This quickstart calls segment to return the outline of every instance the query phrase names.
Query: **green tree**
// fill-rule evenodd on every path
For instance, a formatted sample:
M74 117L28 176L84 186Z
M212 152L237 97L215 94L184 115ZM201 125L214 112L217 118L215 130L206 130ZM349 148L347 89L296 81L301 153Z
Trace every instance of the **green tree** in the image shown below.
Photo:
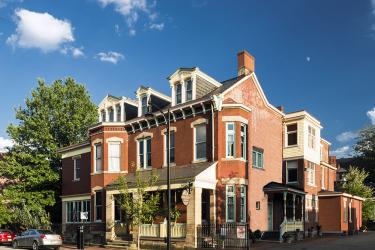
M367 184L371 182L375 183L375 126L371 126L362 129L359 134L357 141L354 147L355 152L356 150L357 156L351 162L352 165L355 165L366 170L369 174L366 180Z
M137 238L137 249L140 249L140 228L141 224L148 223L152 223L159 210L159 202L160 200L158 192L148 192L146 187L150 187L155 186L157 181L158 177L152 173L148 176L141 176L140 172L136 170L135 177L135 186L129 189L127 180L125 176L120 176L117 181L119 190L120 191L119 200L121 207L125 212L128 219L133 227L137 227L138 231Z
M371 219L372 219L374 206L374 202L371 198L372 198L374 194L374 190L370 187L365 185L365 180L368 176L368 173L364 170L356 167L350 166L347 172L344 177L346 181L343 185L343 190L348 193L362 197L366 199L363 203L362 214L362 218L365 223Z
M54 205L60 189L59 178L59 171L61 164L61 157L57 152L58 148L87 140L87 128L97 121L97 109L91 100L85 87L81 84L76 83L74 79L68 78L63 80L57 80L48 86L43 80L39 80L36 88L31 92L31 96L26 99L25 105L16 109L17 124L10 124L7 130L10 137L15 143L0 165L0 175L14 182L3 190L2 197L9 211L13 211L9 221L26 227L35 226L39 224L48 224L49 216L46 210ZM38 218L33 220L24 218Z

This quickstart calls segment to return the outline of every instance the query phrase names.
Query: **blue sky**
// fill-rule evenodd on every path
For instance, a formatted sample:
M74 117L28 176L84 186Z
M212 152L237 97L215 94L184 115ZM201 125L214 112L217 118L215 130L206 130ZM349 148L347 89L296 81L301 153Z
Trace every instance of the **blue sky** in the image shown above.
M270 102L276 106L283 105L287 112L305 109L320 120L324 128L321 134L332 143L332 148L339 156L348 154L357 131L361 128L375 123L375 1L369 0L358 1L336 0L327 1L273 0L264 1L156 0L64 0L56 1L34 0L0 0L0 148L7 143L6 126L14 121L14 108L23 104L39 76L48 82L69 76L86 85L93 99L97 104L108 93L133 97L138 85L144 84L169 94L170 90L166 77L178 67L196 66L219 81L236 75L236 53L246 48L256 59L256 73Z

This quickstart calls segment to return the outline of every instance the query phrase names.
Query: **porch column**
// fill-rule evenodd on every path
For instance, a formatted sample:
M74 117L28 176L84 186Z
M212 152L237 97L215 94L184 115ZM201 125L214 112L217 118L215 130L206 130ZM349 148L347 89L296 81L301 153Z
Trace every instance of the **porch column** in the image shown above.
M113 194L110 194L106 193L106 198L105 203L106 207L105 211L106 235L106 240L114 240L115 238L115 232L114 228L115 224L114 219L114 198Z
M304 202L304 196L301 196L301 207L302 205L301 212L301 217L302 215L301 221L305 221L304 216L304 211L305 213L304 209L305 211Z
M210 223L216 223L216 197L215 190L210 190Z
M293 221L295 221L295 204L296 196L297 195L293 194Z
M113 107L112 105L113 111L113 121L116 122L117 122L117 108L115 104Z
M188 204L187 207L186 236L186 245L190 247L196 248L197 246L197 225L201 225L201 204L202 188L200 188L194 187L190 195L190 199Z
M287 193L285 192L283 192L283 196L284 206L284 221L288 220L287 219L286 214L286 203Z

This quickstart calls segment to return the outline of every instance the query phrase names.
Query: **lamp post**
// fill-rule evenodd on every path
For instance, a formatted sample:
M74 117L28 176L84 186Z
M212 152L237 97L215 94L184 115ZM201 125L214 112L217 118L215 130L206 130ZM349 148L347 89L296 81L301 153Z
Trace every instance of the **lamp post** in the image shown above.
M155 117L152 113L152 107L155 107L162 115L167 124L167 129L166 133L167 137L166 139L167 159L167 201L168 205L167 212L167 237L166 242L167 246L167 250L171 250L171 215L170 217L171 209L171 198L170 177L170 113L170 108L168 108L167 113L167 117L165 114L159 107L151 103L151 98L149 98L148 107L148 112L144 115L147 117Z

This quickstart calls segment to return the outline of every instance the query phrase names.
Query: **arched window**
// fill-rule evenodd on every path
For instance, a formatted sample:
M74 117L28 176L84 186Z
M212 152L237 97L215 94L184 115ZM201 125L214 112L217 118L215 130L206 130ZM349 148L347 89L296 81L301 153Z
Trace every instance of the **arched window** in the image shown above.
M180 104L182 101L182 86L179 82L179 84L176 84L176 104Z
M147 96L143 96L141 100L142 108L142 115L145 115L148 111Z
M186 101L191 101L192 99L192 83L191 79L190 79L186 81Z

